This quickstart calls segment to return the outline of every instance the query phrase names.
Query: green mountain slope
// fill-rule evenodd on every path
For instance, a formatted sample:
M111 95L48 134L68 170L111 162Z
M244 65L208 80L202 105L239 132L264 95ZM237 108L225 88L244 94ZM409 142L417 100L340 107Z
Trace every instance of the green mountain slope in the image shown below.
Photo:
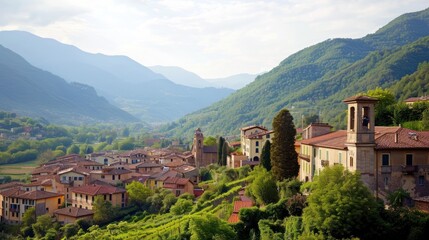
M252 124L262 124L270 127L272 119L276 112L285 107L290 109L298 124L303 114L320 113L323 120L339 126L344 124L339 116L343 113L345 108L341 102L346 97L379 86L388 87L407 74L413 73L417 69L418 63L429 60L428 39L421 37L429 35L429 9L415 13L406 14L394 20L376 32L360 39L338 39L328 40L302 50L283 60L278 66L267 73L260 76L252 83L223 100L216 103L209 107L188 115L163 129L173 134L182 135L189 135L195 127L200 127L208 134L237 134L240 127Z
M425 62L420 64L416 72L413 73L404 77L399 81L396 82L391 88L392 91L399 100L404 100L411 97L415 97L428 96L429 94L429 62Z
M52 122L59 123L77 124L81 123L94 122L123 121L138 121L133 116L108 103L104 98L98 96L93 88L84 84L74 83L68 83L64 80L50 73L34 67L17 54L0 45L0 109L34 117L42 117Z

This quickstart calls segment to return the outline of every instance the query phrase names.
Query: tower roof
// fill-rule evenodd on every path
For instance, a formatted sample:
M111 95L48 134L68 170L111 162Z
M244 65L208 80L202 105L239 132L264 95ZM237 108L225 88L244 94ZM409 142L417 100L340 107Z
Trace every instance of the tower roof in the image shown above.
M378 101L378 99L363 95L358 95L356 96L350 97L343 100L343 102L347 103L360 102L372 102L374 103Z

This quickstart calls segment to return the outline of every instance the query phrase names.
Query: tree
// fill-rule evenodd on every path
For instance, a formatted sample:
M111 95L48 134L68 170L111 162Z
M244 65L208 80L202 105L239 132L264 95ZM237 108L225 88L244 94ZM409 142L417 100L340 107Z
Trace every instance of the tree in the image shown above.
M53 226L53 224L51 216L48 214L47 214L37 217L37 222L32 225L33 231L35 235L37 238L41 238L45 236L47 234L48 230L52 228Z
M379 206L375 199L361 180L359 173L352 173L344 170L343 165L337 165L332 167L326 167L313 181L311 193L307 199L308 206L304 208L303 217L304 228L306 232L312 232L321 233L326 236L341 239L353 236L365 239L378 239L380 232L377 228L382 221L378 212L384 207Z
M256 176L250 185L248 191L251 196L255 199L258 204L264 205L277 202L279 199L276 182L271 173L267 172L265 168L258 167L251 173Z
M271 169L271 159L270 155L271 149L271 142L268 140L267 140L264 145L261 152L261 165L268 171L272 170Z
M93 220L97 223L104 223L110 220L113 216L112 204L108 201L104 199L102 195L98 195L97 197L96 195L93 205L93 212L94 210Z
M74 144L70 146L67 150L67 154L79 154L80 150L78 146Z
M392 92L386 89L383 89L379 87L376 87L378 88L372 90L368 90L367 94L370 98L371 97L379 99L375 107L375 121L376 125L385 126L391 125L392 123L393 115L393 111L394 105L396 102L395 98Z
M274 117L273 122L273 126L274 136L272 141L271 152L271 158L272 172L275 178L279 181L290 178L294 178L298 175L299 169L297 158L298 157L294 147L296 131L293 121L293 118L290 113L287 109L283 109Z
M190 212L192 209L193 204L192 200L184 199L183 198L179 198L175 204L171 207L170 212L174 214L175 215L181 215Z
M201 215L193 215L191 219L189 224L189 228L191 233L191 240L204 239L227 239L231 240L236 239L236 234L233 230L227 223L210 214L204 213Z
M427 109L423 112L422 117L422 126L423 130L429 130L429 109Z
M25 226L30 226L35 223L36 223L37 218L35 208L33 207L29 208L28 208L25 212L22 219L22 224Z
M217 141L215 137L211 136L207 136L209 137L204 138L204 145L207 146L215 146L217 145Z
M222 166L223 165L222 162L222 155L224 147L223 147L225 140L222 136L220 136L217 145L218 149L217 154L218 165Z
M137 181L132 182L126 186L126 188L129 198L130 203L135 204L140 207L145 203L146 203L146 199L152 195L154 193L149 188L144 185L144 184Z
M229 148L227 142L224 142L223 145L221 157L221 164L222 166L226 166L227 164L227 157L229 152Z

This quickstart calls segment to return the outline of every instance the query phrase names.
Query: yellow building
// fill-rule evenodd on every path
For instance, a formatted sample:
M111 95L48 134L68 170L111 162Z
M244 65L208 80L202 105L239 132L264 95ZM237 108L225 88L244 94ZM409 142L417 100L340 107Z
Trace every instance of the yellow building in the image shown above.
M24 191L19 187L10 189L0 192L0 197L1 207L0 211L1 217L1 221L9 223L20 223L24 214L29 208L34 207L36 210L36 216L44 215L44 214L48 213L52 215L64 202L64 195L50 192L37 190L31 191Z
M267 140L272 142L272 138L275 132L269 130L264 127L260 126L248 126L250 127L241 128L240 138L241 140L241 146L243 155L247 156L248 159L252 161L259 161L261 152L264 145Z
M72 206L74 207L87 209L92 210L93 205L96 196L103 196L104 200L108 201L114 206L121 207L125 207L127 200L126 190L125 189L112 186L108 185L100 185L92 184L73 188L71 191L72 199Z
M54 212L54 213L56 217L57 221L63 224L73 223L80 219L88 219L88 220L93 218L94 212L91 210L81 208L73 207L68 207L66 208L59 209Z

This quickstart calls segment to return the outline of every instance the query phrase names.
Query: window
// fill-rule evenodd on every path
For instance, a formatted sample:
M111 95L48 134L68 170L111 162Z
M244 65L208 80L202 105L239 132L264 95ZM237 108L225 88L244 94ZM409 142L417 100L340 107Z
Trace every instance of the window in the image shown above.
M353 157L350 157L350 167L353 167Z
M78 180L82 181L83 179L83 177L79 177Z
M112 201L112 194L109 195L109 200Z
M115 175L112 175L112 180L115 180Z
M121 175L118 175L118 180L120 180L121 179Z
M354 130L355 120L355 109L356 108L352 107L350 109L350 129L353 130Z
M390 155L388 154L382 154L382 166L389 166L390 164Z
M257 147L255 150L255 153L259 153L259 149Z
M74 180L75 181L78 179L75 175Z
M259 146L259 141L257 141L255 142L256 146Z
M101 175L101 178L104 179L106 177L103 175Z
M425 177L423 176L419 176L418 179L418 184L421 186L423 186L425 181Z
M326 151L326 160L329 160L329 151Z
M342 152L338 153L338 156L339 164L342 164L342 153L340 153Z
M363 107L362 109L363 113L362 120L362 125L364 128L368 128L369 130L369 107Z
M86 202L88 202L88 195L85 195Z
M268 140L270 138L270 134L267 134L266 137Z
M61 198L58 198L58 204L61 204Z
M412 166L413 164L413 155L411 154L406 154L406 165L408 166Z

